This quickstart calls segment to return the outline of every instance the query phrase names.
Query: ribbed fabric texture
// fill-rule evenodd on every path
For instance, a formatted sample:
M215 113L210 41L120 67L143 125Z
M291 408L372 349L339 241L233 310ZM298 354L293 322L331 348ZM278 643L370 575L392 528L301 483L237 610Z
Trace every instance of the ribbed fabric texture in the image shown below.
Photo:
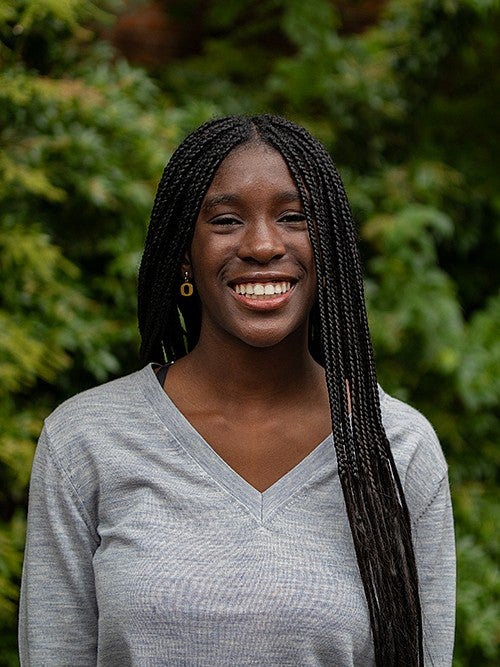
M368 615L343 502L331 437L264 493L260 493L240 477L214 452L169 400L150 367L72 398L48 417L36 453L31 482L28 530L20 609L20 653L22 666L196 666L203 667L331 665L369 667L373 661ZM451 666L454 620L454 539L446 465L433 430L418 412L382 393L384 422L403 482L413 521L424 616L425 649L429 665Z

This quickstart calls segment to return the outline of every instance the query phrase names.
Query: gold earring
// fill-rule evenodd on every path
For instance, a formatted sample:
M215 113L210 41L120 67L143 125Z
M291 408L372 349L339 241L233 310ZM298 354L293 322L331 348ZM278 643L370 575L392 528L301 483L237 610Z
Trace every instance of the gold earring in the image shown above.
M189 275L188 271L184 271L184 281L180 286L180 292L183 297L189 297L193 295L194 289L193 285L189 280Z

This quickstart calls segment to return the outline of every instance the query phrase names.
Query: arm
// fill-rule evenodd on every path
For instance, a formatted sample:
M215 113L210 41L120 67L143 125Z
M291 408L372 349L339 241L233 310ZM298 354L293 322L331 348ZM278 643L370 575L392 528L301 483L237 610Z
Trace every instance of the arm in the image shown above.
M423 622L424 654L425 664L431 667L450 667L452 663L455 617L455 547L452 511L448 481L446 475L440 482L429 502L415 522L414 529L415 552L418 570Z
M98 535L69 477L54 454L47 433L43 430L34 459L30 488L27 538L21 590L19 629L19 645L21 665L61 667L65 665L95 666L97 662L97 608L92 561L93 555L98 545Z

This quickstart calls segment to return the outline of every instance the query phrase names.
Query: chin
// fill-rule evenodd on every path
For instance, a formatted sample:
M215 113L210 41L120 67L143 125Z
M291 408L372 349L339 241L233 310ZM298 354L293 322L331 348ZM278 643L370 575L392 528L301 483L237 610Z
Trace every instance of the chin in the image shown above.
M268 330L264 331L259 331L251 332L247 331L239 336L238 337L243 343L251 347L259 349L265 349L275 347L287 341L296 334L298 330L288 331L284 332L283 330L277 331Z

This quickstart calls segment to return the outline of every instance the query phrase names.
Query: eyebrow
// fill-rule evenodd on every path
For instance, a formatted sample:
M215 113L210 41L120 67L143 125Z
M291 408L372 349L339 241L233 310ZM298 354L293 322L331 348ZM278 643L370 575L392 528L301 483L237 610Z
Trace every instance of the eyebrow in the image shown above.
M278 203L289 203L297 201L302 204L302 201L299 192L296 190L291 190L283 192L276 198Z
M229 204L235 204L239 202L240 198L238 195L230 193L224 193L219 195L215 195L211 197L206 198L202 206L202 210L206 213L210 211L218 205ZM298 190L282 191L275 199L276 203L288 203L297 202L302 203Z
M205 198L202 205L202 209L204 212L208 212L217 206L223 204L230 204L239 202L239 197L236 195L228 193L219 195L215 195L211 197Z

